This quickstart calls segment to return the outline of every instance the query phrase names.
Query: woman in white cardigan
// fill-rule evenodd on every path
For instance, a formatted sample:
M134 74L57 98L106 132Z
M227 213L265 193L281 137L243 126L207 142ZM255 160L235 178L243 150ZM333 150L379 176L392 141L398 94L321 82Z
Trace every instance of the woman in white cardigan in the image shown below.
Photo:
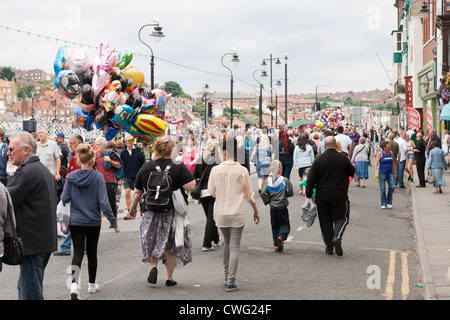
M297 140L296 146L294 150L293 160L295 169L296 169L299 175L299 183L303 182L303 177L307 168L311 167L314 160L314 152L312 146L308 143L307 139L304 135L300 135ZM305 194L304 186L299 186L299 194L301 195Z
M361 137L358 144L353 151L351 162L355 165L356 183L357 187L365 188L365 179L369 178L368 170L369 158L369 148L364 137Z

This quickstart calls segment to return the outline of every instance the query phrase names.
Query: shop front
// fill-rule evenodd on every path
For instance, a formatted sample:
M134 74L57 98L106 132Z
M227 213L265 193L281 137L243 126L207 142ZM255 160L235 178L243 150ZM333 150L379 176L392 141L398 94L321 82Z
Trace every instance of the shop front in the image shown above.
M422 127L425 133L429 129L436 129L439 134L440 129L436 126L439 122L439 113L441 108L438 104L436 92L435 69L435 65L434 61L431 61L423 67L422 71L418 73L419 89L419 96L422 101L422 106L421 110L418 110L421 115L422 123Z

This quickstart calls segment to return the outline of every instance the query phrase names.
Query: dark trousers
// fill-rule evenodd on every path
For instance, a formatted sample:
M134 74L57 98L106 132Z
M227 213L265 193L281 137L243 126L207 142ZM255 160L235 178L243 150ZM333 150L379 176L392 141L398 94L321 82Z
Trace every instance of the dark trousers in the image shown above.
M287 208L275 208L271 207L270 210L271 225L272 229L273 240L274 246L277 246L277 237L282 237L283 240L286 240L290 232L290 226L289 213Z
M106 183L107 196L113 213L116 218L117 218L117 213L116 196L117 184L115 183Z
M206 197L200 198L200 202L202 205L206 218L206 222L204 234L203 247L211 248L212 242L218 245L219 239L219 233L213 217L214 209L215 198L209 196Z
M70 225L70 232L72 236L72 240L74 249L74 253L72 261L72 282L77 282L78 284L79 273L81 270L81 266L86 245L86 253L88 261L88 267L89 283L95 283L97 270L97 250L101 227L99 226L94 227L80 226L74 226Z
M424 157L420 157L416 156L415 159L416 164L416 168L419 179L419 185L421 186L425 186L425 170L426 158Z
M285 177L290 180L291 171L293 166L293 161L283 161L282 164L282 176Z
M327 249L333 248L332 241L334 237L342 240L344 232L346 227L349 222L350 204L349 200L335 201L330 201L316 200L316 202L318 213L319 221L323 239Z

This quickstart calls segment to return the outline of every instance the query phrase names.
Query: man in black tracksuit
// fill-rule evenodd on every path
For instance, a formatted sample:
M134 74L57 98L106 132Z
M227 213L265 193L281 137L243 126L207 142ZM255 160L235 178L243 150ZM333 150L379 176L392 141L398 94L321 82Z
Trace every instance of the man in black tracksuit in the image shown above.
M306 188L306 198L312 198L314 186L316 189L316 203L318 211L318 216L327 255L332 253L334 248L337 255L342 257L343 253L341 243L344 232L349 220L350 204L348 197L349 178L355 174L355 169L347 157L336 150L336 142L335 137L326 137L324 142L325 152L316 158L312 165L308 176Z

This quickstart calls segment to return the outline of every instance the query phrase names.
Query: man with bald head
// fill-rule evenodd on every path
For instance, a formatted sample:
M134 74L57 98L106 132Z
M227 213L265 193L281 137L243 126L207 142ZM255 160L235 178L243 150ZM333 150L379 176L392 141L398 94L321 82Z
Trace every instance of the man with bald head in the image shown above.
M335 251L338 256L343 256L342 241L344 232L349 220L350 204L348 197L349 178L355 174L355 169L348 157L340 153L336 149L336 139L331 136L325 138L324 142L325 152L316 158L312 165L308 176L306 190L306 197L311 198L313 193L313 189L316 188L316 202L320 226L325 244L325 250L327 254L333 254L333 246Z

